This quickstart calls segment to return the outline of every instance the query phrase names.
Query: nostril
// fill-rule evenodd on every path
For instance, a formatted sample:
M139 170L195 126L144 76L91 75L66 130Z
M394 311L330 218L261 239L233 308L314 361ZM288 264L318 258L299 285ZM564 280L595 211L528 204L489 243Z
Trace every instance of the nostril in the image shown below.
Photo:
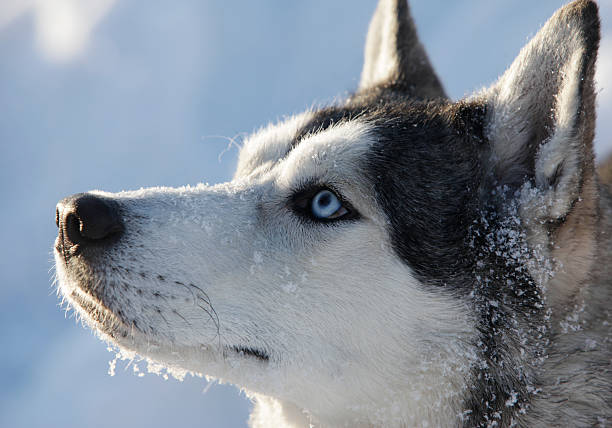
M70 242L75 244L83 242L83 237L80 231L80 220L75 214L69 213L68 214L65 219L64 224L64 228L65 236Z
M78 244L82 246L106 242L109 238L117 236L124 229L119 215L118 204L113 200L89 194L77 194L59 201L56 211L56 222L60 230L60 236L65 246L69 247Z

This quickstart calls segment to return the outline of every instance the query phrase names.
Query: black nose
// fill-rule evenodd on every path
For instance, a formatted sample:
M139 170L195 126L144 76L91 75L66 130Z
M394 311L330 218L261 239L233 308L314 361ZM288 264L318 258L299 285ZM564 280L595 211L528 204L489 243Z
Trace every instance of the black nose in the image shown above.
M118 211L118 204L112 200L85 193L73 195L62 200L56 205L56 223L59 229L59 235L64 252L77 244L81 247L110 242L111 238L116 238L124 229Z

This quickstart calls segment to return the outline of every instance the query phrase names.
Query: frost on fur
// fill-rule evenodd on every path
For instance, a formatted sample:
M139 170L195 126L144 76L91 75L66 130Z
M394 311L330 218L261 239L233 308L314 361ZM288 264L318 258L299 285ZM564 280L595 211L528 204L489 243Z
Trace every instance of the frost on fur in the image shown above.
M580 195L583 183L593 172L594 158L592 146L594 127L594 68L599 39L599 24L596 5L590 2L578 1L557 12L521 52L512 65L493 87L482 95L490 106L487 131L493 149L491 162L497 179L502 183L522 180L524 176L533 177L537 187L546 193L546 200L538 207L539 211L536 215L543 221L556 221L564 218Z
M55 252L58 292L79 317L116 351L108 372L114 374L120 360L139 377L148 372L181 380L189 373L237 385L256 402L250 422L253 427L406 427L473 427L552 426L566 420L573 426L591 426L611 419L611 317L612 199L597 186L592 151L594 116L593 70L599 35L596 4L579 0L557 11L492 88L456 104L447 99L419 41L405 1L381 0L370 25L360 89L344 102L312 110L263 128L244 141L234 179L228 183L107 193L95 191L66 198L57 205L58 235Z

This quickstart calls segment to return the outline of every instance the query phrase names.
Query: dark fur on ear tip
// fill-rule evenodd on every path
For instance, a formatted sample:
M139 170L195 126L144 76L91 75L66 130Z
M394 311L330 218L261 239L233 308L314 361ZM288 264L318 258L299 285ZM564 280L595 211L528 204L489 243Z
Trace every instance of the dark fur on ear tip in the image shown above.
M403 92L409 98L420 100L447 99L444 88L435 72L422 43L420 41L412 18L407 0L380 0L370 24L366 41L364 64L359 89L364 92L376 87L380 92L389 91Z
M600 22L597 2L590 0L578 0L559 10L560 17L570 25L575 24L581 30L587 50L586 55L590 57L591 55L596 54L598 48L600 37Z

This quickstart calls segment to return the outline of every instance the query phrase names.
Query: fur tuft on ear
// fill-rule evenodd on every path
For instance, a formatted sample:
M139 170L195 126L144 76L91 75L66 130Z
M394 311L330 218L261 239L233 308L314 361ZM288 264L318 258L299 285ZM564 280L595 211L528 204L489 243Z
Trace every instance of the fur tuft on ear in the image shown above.
M409 97L421 99L447 98L444 89L432 67L423 46L420 42L406 0L380 0L377 8L371 21L366 41L364 66L362 72L359 90L365 90L381 85L398 89L406 92Z
M544 196L545 205L538 215L541 220L556 221L563 220L581 194L583 182L594 174L594 158L592 144L594 134L595 116L594 70L599 38L599 22L597 5L591 0L578 0L562 8L547 22L493 87L484 94L489 113L486 122L486 135L491 144L491 165L498 183L518 186L527 179L531 181Z

